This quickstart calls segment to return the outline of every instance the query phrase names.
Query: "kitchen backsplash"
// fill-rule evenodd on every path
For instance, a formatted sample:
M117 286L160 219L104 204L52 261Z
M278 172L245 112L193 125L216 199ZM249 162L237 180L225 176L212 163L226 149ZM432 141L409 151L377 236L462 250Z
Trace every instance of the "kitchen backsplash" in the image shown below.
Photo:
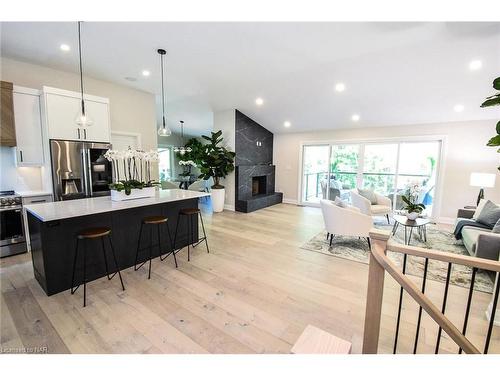
M15 149L11 147L6 147L2 146L0 149L0 190L12 190L23 191L42 190L42 182L41 167L16 167L15 162Z

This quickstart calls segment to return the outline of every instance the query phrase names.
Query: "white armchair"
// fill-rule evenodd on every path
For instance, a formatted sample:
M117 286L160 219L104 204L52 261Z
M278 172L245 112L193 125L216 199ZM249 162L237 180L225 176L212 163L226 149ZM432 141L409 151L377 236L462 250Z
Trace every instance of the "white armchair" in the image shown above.
M370 200L364 197L359 194L357 189L353 189L350 191L351 201L353 206L359 208L361 212L367 215L374 216L386 216L388 224L390 224L389 214L392 212L392 203L390 199L380 194L376 193L375 194L377 202L376 204L371 204Z
M350 206L345 208L337 206L336 204L328 200L321 200L320 203L321 207L326 231L328 232L327 239L330 235L330 246L331 246L334 235L365 237L370 245L369 236L369 232L373 226L373 221L372 217L361 212L358 208Z

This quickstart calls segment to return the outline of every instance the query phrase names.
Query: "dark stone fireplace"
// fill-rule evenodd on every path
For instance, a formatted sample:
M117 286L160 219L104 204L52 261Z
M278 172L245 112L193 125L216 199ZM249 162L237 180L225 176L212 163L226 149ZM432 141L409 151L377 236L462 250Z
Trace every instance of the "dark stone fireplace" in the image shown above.
M262 194L266 194L267 190L266 185L267 177L265 176L256 176L252 177L252 196L260 195Z
M235 140L236 154L236 158L235 162L236 166L235 174L236 180L236 201L235 210L242 212L250 212L282 202L282 193L275 192L275 167L272 163L273 145L273 134L251 119L240 112L236 110L236 118L235 127L236 135Z

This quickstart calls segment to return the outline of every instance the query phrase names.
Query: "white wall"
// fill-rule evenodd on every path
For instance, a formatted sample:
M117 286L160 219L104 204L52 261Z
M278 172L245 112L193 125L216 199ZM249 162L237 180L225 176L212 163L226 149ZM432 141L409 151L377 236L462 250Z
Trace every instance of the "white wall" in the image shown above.
M231 151L235 151L235 109L223 111L214 113L214 133L222 129L222 136L224 139L223 145ZM225 209L234 210L235 206L235 172L233 171L221 182L225 187Z
M299 154L301 142L310 141L334 141L357 140L434 135L442 135L446 137L444 153L444 162L441 174L443 191L440 208L440 212L436 212L436 217L452 218L456 216L457 209L467 205L475 205L478 189L469 185L470 172L476 172L497 173L497 180L495 188L485 189L485 196L500 203L500 174L496 168L500 163L500 154L496 153L496 148L484 146L495 133L495 121L476 121L474 122L462 122L389 127L345 129L328 131L284 134L274 134L274 162L276 166L276 190L284 192L284 199L289 202L297 202L300 192L298 188L299 178Z
M157 149L157 142L155 104L155 98L153 94L108 82L87 77L84 77L85 93L110 98L111 131L133 132L141 134L142 146L144 150ZM42 66L6 58L0 58L1 79L18 85L36 89L41 89L44 85L68 90L79 91L79 75ZM153 178L158 179L158 171L155 167ZM29 189L39 189L36 187L29 187Z

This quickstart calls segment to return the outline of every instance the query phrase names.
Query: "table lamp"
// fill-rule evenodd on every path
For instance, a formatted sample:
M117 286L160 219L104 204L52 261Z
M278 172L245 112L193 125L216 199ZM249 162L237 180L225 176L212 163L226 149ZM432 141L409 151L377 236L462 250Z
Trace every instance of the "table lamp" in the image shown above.
M484 188L490 188L494 187L495 183L495 179L496 175L488 173L471 173L470 178L470 186L480 187L479 194L477 200L477 205L479 204L480 200L484 198Z

